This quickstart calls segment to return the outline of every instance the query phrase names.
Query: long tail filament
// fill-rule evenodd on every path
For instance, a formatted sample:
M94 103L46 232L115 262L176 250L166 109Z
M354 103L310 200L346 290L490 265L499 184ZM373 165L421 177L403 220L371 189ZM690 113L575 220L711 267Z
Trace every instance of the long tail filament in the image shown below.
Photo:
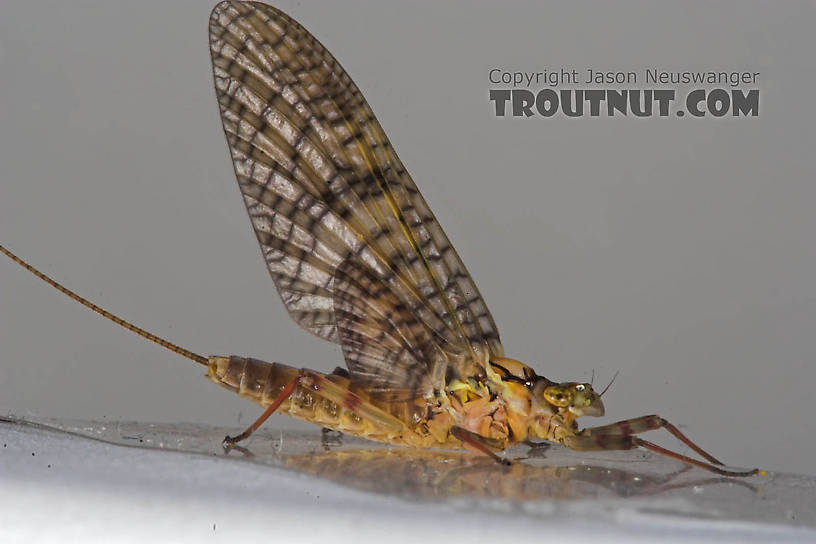
M185 349L136 326L96 305L67 288L35 268L1 245L0 251L21 266L39 278L71 298L117 324L173 352L183 356L205 366L208 366L208 358Z

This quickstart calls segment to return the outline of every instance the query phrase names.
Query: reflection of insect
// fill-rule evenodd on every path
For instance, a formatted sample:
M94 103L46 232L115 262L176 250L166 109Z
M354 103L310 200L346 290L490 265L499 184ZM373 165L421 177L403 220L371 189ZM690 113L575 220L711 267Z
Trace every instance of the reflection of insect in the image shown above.
M622 450L640 447L728 476L749 476L759 471L729 471L662 417L651 415L578 431L577 417L604 415L601 396L587 383L556 383L536 374L529 366L505 357L496 325L469 274L390 144L362 94L335 59L309 32L279 10L257 3L223 2L214 9L210 22L210 40L216 92L234 168L264 258L287 310L298 324L318 336L341 345L348 368L328 374L235 356L200 356L139 329L74 294L0 247L5 254L76 300L142 336L208 367L209 379L266 407L261 417L240 435L224 439L227 446L246 438L275 410L331 428L382 442L418 447L470 447L499 460L495 452L530 438L557 442L575 450ZM700 461L660 447L636 435L660 427L668 430L707 461Z

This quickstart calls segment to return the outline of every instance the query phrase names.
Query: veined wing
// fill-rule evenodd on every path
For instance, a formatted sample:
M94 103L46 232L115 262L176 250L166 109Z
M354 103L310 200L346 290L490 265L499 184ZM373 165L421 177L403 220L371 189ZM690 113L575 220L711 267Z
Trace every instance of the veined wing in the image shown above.
M238 182L265 260L287 310L296 322L316 335L342 345L352 378L376 391L423 395L445 374L464 375L478 371L490 356L503 356L497 328L469 273L397 156L362 94L333 56L304 28L281 11L263 4L228 1L217 5L210 18L210 42L216 92Z

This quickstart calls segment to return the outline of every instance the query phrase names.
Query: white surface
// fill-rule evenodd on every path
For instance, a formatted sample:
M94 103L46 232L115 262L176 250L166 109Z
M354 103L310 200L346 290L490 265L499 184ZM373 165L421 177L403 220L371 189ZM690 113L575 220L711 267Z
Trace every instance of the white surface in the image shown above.
M752 492L743 486L724 483L673 486L626 498L599 492L577 481L553 490L571 489L572 498L502 498L502 481L512 482L513 473L491 463L486 474L498 484L487 489L493 497L461 493L461 482L451 482L451 473L437 483L437 489L459 490L456 495L406 499L387 493L363 492L285 467L287 456L277 456L277 466L230 457L116 445L69 434L14 424L0 424L0 542L199 542L206 541L341 542L523 542L527 541L602 542L650 542L657 538L667 542L800 542L816 540L815 530L784 525L790 522L814 526L813 479L778 476L754 482L760 486ZM777 524L751 523L717 511L734 507L731 501L773 517L786 500L808 519L777 520ZM84 430L104 434L121 432L90 424ZM355 463L348 459L335 467L334 473L351 470ZM183 432L163 435L183 445ZM132 425L119 439L136 440ZM393 479L401 478L400 469L390 471ZM273 441L256 439L258 448ZM317 451L306 451L305 456L320 457ZM429 462L422 471L433 471L435 465ZM729 498L712 499L722 493L731 494ZM802 497L810 495L810 504L802 504ZM693 477L705 479L706 473L697 472ZM144 431L145 444L152 431ZM526 468L530 461L513 465Z
M745 1L445 2L280 0L277 4L313 32L338 58L360 87L479 286L499 326L506 351L553 380L588 379L594 368L597 384L622 371L605 398L608 421L656 412L679 425L699 444L727 463L814 474L816 354L816 213L816 112L806 91L816 87L813 51L816 3ZM35 265L102 306L196 352L245 355L328 371L342 363L341 351L299 330L286 315L264 267L237 189L219 121L209 65L207 22L212 0L6 1L0 21L0 240ZM0 413L241 426L257 416L259 409L201 379L202 370L89 313L3 258L0 263ZM762 113L757 119L495 119L490 111L487 74L492 66L533 69L572 65L630 69L710 67L761 71Z

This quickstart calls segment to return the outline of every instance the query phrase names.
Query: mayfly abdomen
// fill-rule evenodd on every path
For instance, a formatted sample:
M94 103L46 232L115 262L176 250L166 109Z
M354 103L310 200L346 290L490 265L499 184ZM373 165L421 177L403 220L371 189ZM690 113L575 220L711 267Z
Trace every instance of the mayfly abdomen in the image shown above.
M272 403L280 394L284 387L298 375L298 369L279 363L270 363L256 359L234 356L226 357L214 356L209 358L208 371L207 377L217 384L249 400L264 405Z
M356 389L348 378L339 374L326 374L302 370L279 363L270 363L255 359L233 356L228 357L212 356L208 360L208 378L217 384L247 399L267 407L280 402L275 411L329 428L384 442L417 445L423 439L408 429L403 420L391 413L395 409L405 418L411 419L404 412L406 407L399 403L377 403L361 391L354 393ZM299 383L289 392L283 395L285 400L279 400L284 391L296 381L300 375L309 385ZM438 441L429 439L433 444Z
M296 379L301 371L296 368L280 363L270 363L256 359L234 356L226 357L214 356L209 358L208 372L207 377L219 385L247 399L265 406L271 405L291 382ZM350 432L367 430L379 435L377 428L365 429L366 425L359 416L334 402L318 394L311 388L298 385L287 399L282 403L277 411L301 419L339 430L344 430ZM339 376L309 372L335 382L339 381L344 386L349 386L348 379Z

